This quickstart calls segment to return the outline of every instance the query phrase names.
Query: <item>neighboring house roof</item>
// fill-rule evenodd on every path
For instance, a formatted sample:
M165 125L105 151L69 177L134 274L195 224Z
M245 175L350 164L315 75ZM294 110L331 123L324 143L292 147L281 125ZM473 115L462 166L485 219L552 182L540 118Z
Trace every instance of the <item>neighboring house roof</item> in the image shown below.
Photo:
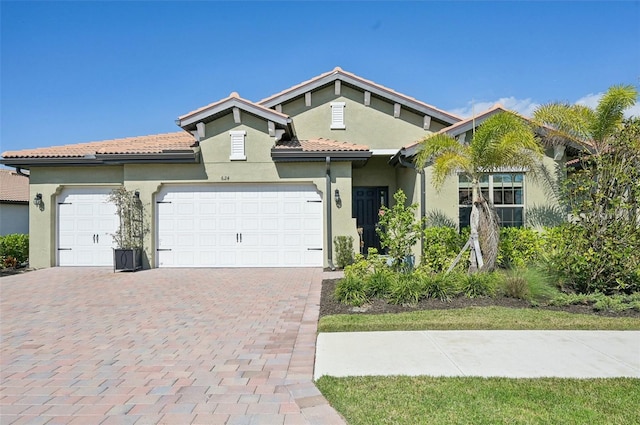
M193 131L197 129L197 123L201 122L206 123L214 120L218 117L227 113L234 108L241 110L273 122L282 126L287 127L293 138L294 134L291 118L287 115L281 113L240 97L237 92L232 92L229 96L225 98L190 112L179 117L176 123L185 130L189 131Z
M435 134L447 134L453 137L456 137L476 127L489 117L500 112L510 112L499 104L495 104L494 106L479 114L461 121L451 126L442 129ZM400 154L406 157L414 156L419 151L420 141L416 141L410 145L402 148Z
M369 80L360 77L352 73L343 70L338 66L331 71L327 72L259 101L258 104L271 108L297 97L303 96L307 92L327 85L339 80L349 85L357 87L374 95L400 104L406 107L433 117L448 124L453 124L463 119L458 116L430 105Z
M192 135L182 131L180 132L150 135L76 144L14 151L3 152L3 162L9 165L32 164L44 163L48 164L63 163L101 163L122 159L139 160L148 159L187 160L194 157L194 149L197 145Z
M0 172L0 203L28 204L29 198L29 181L28 177L19 174L14 171L1 169Z
M292 161L296 160L307 161L314 161L325 160L328 155L331 159L344 160L365 160L371 157L372 153L367 145L359 145L322 138L317 139L282 141L277 143L272 149L272 159L282 161Z
M488 118L498 113L507 112L520 116L516 113L505 108L501 104L496 104L487 110L443 129L434 134L447 134L453 137L456 137L478 126ZM581 148L571 141L565 138L561 138L556 136L552 137L547 133L549 129L545 127L540 127L537 132L545 141L546 145L567 145L577 151ZM421 141L417 141L403 148L393 157L401 156L407 158L415 156L419 150ZM528 118L521 116L525 120L530 121Z

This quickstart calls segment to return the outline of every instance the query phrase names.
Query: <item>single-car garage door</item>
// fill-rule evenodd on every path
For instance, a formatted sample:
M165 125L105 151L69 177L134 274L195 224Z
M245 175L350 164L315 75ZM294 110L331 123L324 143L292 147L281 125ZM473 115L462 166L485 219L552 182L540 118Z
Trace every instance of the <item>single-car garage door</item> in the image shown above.
M117 231L118 223L118 218L115 205L106 201L111 190L107 188L69 188L62 191L57 198L57 240L58 266L111 266L113 262L113 234Z
M312 185L215 185L164 186L156 196L157 208L157 263L159 267L292 267L323 266L322 241L323 221L321 196Z

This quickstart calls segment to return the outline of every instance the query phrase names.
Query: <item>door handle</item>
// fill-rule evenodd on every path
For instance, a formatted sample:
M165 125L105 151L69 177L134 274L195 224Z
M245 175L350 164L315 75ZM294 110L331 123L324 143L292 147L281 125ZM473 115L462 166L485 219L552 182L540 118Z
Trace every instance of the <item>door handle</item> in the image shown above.
M240 233L240 243L242 243L242 233Z
M240 234L236 233L236 241L238 244L239 240L239 235Z
M95 245L96 241L96 234L93 234L93 242Z
M96 234L96 243L99 243L99 234Z

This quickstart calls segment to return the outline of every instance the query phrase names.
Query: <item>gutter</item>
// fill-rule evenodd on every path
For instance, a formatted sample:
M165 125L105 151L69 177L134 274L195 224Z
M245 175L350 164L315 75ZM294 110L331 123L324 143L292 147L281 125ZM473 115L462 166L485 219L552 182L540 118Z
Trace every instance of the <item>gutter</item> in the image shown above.
M283 162L314 161L326 161L327 156L327 152L316 151L308 152L310 151L304 152L300 149L280 149L271 149L271 156L274 161ZM331 156L334 160L345 161L359 161L368 160L372 155L372 151L366 150L368 151L331 151Z
M118 165L128 163L196 163L200 162L200 155L199 148L195 150L170 152L151 154L94 154L76 157L41 157L35 158L31 157L13 158L4 158L0 160L0 163L18 168L24 168L28 169L31 166L58 166L81 165Z
M336 268L332 260L332 217L331 192L331 182L330 167L331 159L330 155L325 157L326 169L326 178L325 197L325 201L327 217L327 229L326 233L327 237L327 261L330 268L333 272Z

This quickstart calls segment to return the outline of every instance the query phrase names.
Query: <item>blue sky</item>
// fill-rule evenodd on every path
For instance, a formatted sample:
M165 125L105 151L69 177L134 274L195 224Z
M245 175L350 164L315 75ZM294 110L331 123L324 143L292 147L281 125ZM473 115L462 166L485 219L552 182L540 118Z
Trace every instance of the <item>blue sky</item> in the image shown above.
M12 2L0 1L1 47L1 112L0 151L13 150L176 131L175 119L180 115L225 97L235 90L244 98L256 101L339 66L344 69L445 110L468 115L473 102L476 112L497 102L526 114L538 104L556 101L595 103L598 95L614 84L640 84L640 1L504 2L461 1L385 2L271 2L151 2Z

